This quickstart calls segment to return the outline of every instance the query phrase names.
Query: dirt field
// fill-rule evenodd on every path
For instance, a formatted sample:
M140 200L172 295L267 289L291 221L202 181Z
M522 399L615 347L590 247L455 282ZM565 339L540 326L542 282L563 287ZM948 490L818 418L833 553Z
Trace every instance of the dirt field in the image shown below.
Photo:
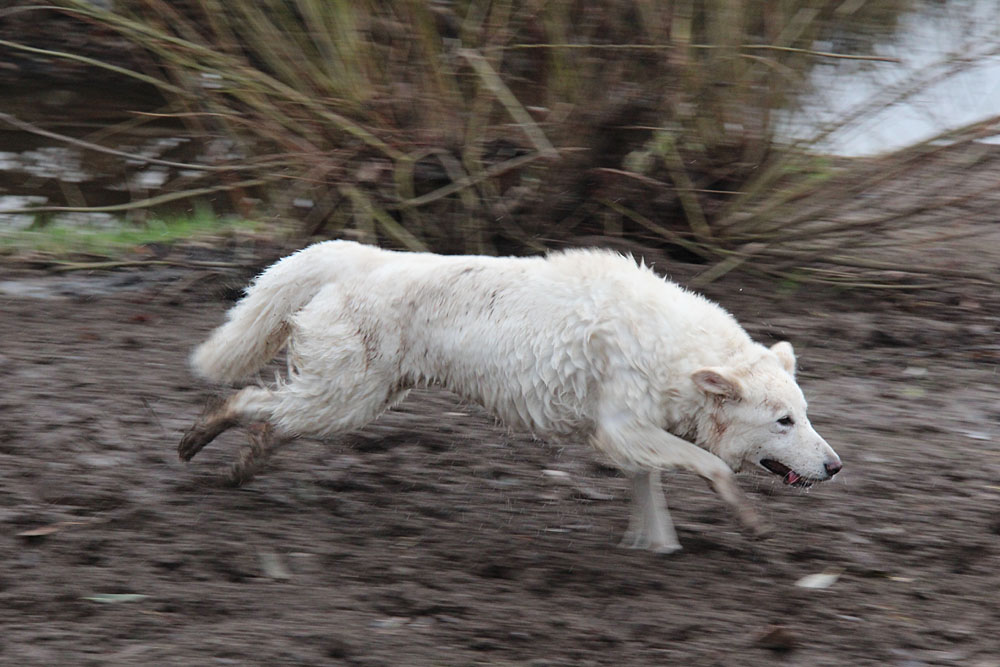
M186 665L203 664L492 665L1000 665L1000 390L1000 295L972 287L930 293L850 292L787 287L734 275L709 289L762 342L789 338L797 348L813 423L844 459L845 469L833 482L800 492L756 473L742 477L744 487L777 531L769 541L753 543L701 481L688 473L667 475L668 501L685 550L666 557L616 547L629 517L626 482L583 446L559 448L508 432L477 410L438 392L423 392L363 432L331 442L303 440L286 447L256 479L239 489L226 484L228 467L247 440L231 431L186 466L177 460L175 445L212 391L191 379L184 361L192 345L218 323L245 274L162 268L58 275L8 266L0 269L0 617L0 663L14 665ZM839 574L828 588L796 587L807 574ZM687 268L658 263L683 282Z

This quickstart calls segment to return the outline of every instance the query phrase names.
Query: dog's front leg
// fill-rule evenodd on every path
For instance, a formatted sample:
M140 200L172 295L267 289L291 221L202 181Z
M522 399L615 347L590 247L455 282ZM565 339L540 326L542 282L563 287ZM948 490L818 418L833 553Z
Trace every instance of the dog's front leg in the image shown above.
M735 476L726 463L713 454L660 428L632 423L624 420L612 419L601 425L595 435L594 441L597 447L626 469L647 469L660 470L678 468L691 470L707 481L711 487L732 509L741 523L754 534L761 537L767 535L769 531L765 523L736 484Z
M670 553L681 549L672 520L668 512L661 486L661 474L659 470L638 472L632 475L632 500L631 515L628 529L621 545L630 548L648 549L659 553Z

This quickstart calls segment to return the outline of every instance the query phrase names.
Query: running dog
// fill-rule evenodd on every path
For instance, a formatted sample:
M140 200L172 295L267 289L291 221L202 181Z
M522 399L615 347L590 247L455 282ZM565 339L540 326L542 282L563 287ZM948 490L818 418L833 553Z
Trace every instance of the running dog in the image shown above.
M629 257L603 250L570 250L532 258L439 255L388 251L352 242L331 241L314 244L270 266L251 285L225 321L192 355L193 370L204 379L231 384L257 372L286 346L288 375L269 388L251 385L237 391L193 426L178 445L181 459L188 460L226 429L263 420L280 436L329 436L361 427L404 399L413 386L438 385L482 406L510 426L524 428L542 437L586 439L632 478L633 502L625 545L668 553L680 548L660 487L660 471L673 468L689 469L704 478L750 530L762 535L767 529L735 483L734 473L753 465L780 476L787 485L802 486L829 479L843 467L836 453L810 425L805 398L795 379L795 358L791 344L782 341L768 348L752 341L731 315L717 305L662 278Z

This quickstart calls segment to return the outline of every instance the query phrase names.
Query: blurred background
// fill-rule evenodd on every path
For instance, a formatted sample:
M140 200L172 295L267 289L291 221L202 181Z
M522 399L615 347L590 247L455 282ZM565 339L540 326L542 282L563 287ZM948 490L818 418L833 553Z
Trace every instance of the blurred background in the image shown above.
M959 270L953 252L917 269L894 250L991 233L974 222L990 214L1000 102L1000 8L999 0L780 0L389 2L314 0L61 0L53 3L17 1L0 10L0 244L5 252L85 250L92 253L232 228L298 237L344 237L414 250L521 254L601 238L663 248L674 258L704 263L703 283L739 267L804 281L862 284L919 280L921 275Z

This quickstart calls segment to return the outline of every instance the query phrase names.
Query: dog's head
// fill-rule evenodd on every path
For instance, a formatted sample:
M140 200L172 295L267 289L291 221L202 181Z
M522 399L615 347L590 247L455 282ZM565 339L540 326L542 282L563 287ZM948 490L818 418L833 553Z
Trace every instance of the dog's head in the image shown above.
M699 426L699 440L737 472L750 463L780 476L787 485L804 486L829 479L842 468L840 457L812 427L807 416L806 400L795 380L795 357L791 344L782 342L762 351L760 357L743 366L702 368L692 374L693 383L706 398L706 410Z

